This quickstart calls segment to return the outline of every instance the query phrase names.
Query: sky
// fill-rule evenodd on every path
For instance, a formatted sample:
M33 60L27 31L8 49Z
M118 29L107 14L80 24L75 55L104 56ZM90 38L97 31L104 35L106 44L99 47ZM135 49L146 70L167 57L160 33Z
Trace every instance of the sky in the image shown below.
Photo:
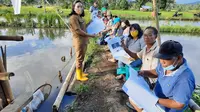
M200 0L176 0L176 3L180 4L191 3L195 2L200 1Z
M193 3L199 1L200 1L200 0L176 0L176 3L180 4ZM134 0L127 0L130 1L136 1Z

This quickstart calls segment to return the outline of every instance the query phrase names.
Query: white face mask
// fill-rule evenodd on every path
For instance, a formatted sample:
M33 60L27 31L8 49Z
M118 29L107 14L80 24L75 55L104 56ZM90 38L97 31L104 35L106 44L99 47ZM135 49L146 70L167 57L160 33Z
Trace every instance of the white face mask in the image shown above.
M178 60L178 58L177 58L172 65L166 66L168 67L164 67L162 68L166 71L167 70L171 71L175 69L178 65L178 62L175 66L175 64Z

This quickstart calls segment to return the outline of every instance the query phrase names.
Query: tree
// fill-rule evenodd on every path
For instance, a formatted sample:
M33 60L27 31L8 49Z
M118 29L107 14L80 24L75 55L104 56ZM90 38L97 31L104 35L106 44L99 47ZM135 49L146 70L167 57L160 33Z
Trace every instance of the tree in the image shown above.
M129 5L127 0L121 0L119 5L120 9L121 9L125 10L129 8Z
M141 10L139 9L149 1L151 0L136 0L136 4L138 9Z
M167 8L171 6L171 4L174 4L175 2L175 0L159 0L159 3L160 9L166 10Z

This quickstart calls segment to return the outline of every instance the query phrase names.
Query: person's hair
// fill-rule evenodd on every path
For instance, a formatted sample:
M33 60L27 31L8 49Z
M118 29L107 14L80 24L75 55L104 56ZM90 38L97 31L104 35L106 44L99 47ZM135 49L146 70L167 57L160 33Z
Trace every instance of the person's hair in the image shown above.
M138 31L138 39L140 39L143 35L143 31L140 26L139 24L135 23L130 26L130 31L129 32L131 32L132 28L133 28ZM129 37L132 37L133 38L130 33L129 33Z
M131 25L129 21L130 20L125 20L121 22L124 22L126 26L131 26Z
M113 15L114 18L117 18L119 16Z
M108 7L108 3L106 3L105 2L104 7Z
M80 0L76 0L72 5L72 10L70 14L68 15L69 17L73 15L78 15L75 11L74 9L76 4L79 3L83 4ZM85 16L84 9L82 13L80 16L83 17Z
M156 37L157 39L158 31L155 27L150 26L148 27L144 30L150 29L154 32L153 33Z

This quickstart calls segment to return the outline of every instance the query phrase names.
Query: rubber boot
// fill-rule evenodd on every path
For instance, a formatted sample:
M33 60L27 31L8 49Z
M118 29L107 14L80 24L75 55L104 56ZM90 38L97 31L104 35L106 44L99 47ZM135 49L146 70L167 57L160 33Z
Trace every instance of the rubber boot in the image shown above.
M87 75L89 74L87 74L83 72L82 71L82 76L85 77L89 76Z
M76 69L76 79L80 81L84 81L83 82L88 80L88 78L87 77L83 77L82 74L82 69Z

